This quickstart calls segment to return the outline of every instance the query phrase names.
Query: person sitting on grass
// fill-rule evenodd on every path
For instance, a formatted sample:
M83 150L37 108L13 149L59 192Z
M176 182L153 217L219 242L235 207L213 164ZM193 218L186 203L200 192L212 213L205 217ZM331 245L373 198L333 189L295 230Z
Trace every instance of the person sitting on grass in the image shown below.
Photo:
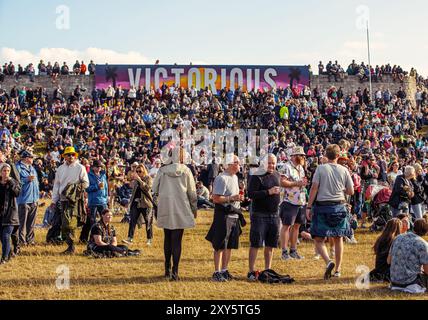
M387 262L387 259L392 243L397 236L401 234L403 229L401 220L397 218L394 218L388 221L381 235L377 239L373 247L376 256L375 269L370 272L370 281L390 281L390 267Z
M210 208L214 208L214 204L208 200L210 200L209 190L203 185L201 181L197 181L196 186L196 190L198 198L198 209L202 209L201 208L205 209Z
M109 209L106 209L101 212L101 218L98 222L93 225L91 229L90 238L87 249L87 254L92 255L96 257L110 257L133 256L141 254L139 250L129 250L127 246L117 244L116 232L114 228L111 224L111 222L113 215Z
M422 219L415 220L413 232L408 232L400 235L393 241L387 261L390 265L391 287L402 290L404 289L408 290L414 288L416 284L419 288L418 292L427 290L428 284L428 243L422 237L428 233L428 220L426 216Z

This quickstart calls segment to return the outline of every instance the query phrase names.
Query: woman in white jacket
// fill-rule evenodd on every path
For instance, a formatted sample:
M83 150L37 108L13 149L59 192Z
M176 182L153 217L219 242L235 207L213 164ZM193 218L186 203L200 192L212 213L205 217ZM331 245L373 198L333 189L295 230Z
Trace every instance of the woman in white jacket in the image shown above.
M184 229L193 228L195 225L195 219L197 215L197 198L195 182L194 178L190 170L186 165L182 164L182 156L180 163L174 163L161 167L158 172L153 183L153 192L157 200L157 226L164 229L165 277L175 281L179 280L178 275L178 269L181 253ZM171 255L173 260L172 271L171 270Z

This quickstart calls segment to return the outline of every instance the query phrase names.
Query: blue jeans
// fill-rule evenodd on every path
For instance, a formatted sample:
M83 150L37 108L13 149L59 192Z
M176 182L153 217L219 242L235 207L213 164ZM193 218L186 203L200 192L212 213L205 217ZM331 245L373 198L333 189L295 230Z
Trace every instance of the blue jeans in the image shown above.
M423 216L424 212L423 208L424 204L422 203L414 205L413 206L412 204L410 210L412 215L414 218L414 220L419 219L421 219Z
M212 208L214 208L215 207L213 203L212 203L208 200L204 198L200 197L198 197L197 204L198 209L202 207L204 205L206 205Z
M2 226L0 227L1 233L2 253L2 259L3 259L7 260L9 257L11 249L11 238L14 228L14 226L6 225L8 226Z
M363 200L363 196L362 192L355 192L354 197L354 215L355 213L360 220L362 217Z

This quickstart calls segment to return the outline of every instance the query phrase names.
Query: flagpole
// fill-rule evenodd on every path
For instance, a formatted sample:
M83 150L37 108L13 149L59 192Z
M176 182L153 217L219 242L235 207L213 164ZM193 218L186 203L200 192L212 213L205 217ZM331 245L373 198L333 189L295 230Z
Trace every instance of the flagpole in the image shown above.
M369 82L370 96L372 99L372 85L371 68L371 63L370 46L369 28L369 22L367 19L367 39L368 57L368 61L369 67L368 65L369 73Z

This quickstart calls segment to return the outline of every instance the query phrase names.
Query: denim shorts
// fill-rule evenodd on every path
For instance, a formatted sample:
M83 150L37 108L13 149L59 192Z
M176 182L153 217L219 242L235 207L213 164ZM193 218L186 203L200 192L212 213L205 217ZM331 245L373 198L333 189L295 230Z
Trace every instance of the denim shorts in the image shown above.
M258 215L253 213L251 216L250 239L250 246L253 248L261 248L265 246L275 248L279 246L279 237L280 223L280 219L278 215Z

